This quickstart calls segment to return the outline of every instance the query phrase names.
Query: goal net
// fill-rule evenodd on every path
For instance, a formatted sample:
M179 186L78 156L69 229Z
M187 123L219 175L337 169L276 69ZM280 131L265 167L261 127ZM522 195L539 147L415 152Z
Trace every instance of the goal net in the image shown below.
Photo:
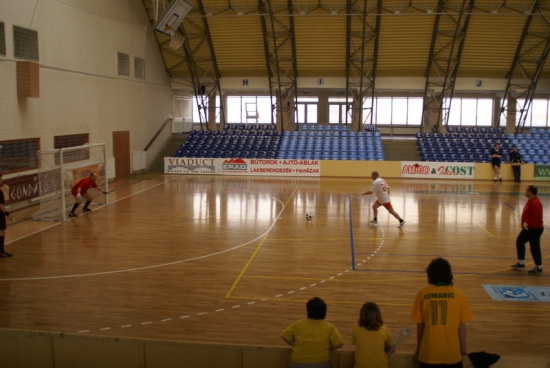
M68 210L75 202L70 189L82 179L89 176L92 171L97 177L96 182L99 187L108 191L108 183L106 179L106 165L105 144L87 144L81 146L58 149L42 150L38 151L39 170L38 176L40 208L33 216L33 220L52 221L66 221ZM107 198L102 198L100 202L106 202ZM90 191L92 195L97 194Z

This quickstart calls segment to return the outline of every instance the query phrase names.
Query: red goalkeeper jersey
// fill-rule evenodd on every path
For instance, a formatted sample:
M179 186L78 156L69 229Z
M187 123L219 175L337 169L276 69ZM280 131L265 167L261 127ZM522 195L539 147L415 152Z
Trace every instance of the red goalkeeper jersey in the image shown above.
M91 188L97 188L97 186L96 182L91 180L89 176L85 178L81 179L77 184L73 186L72 191L73 196L77 196L78 192L78 188L80 188L80 194L83 195Z

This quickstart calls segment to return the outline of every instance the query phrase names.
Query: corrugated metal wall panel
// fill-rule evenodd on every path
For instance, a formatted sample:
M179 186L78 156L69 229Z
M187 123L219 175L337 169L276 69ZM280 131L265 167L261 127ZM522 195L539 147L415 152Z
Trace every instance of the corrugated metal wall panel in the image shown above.
M332 15L324 13L320 14L311 14L295 17L295 26L298 70L299 76L305 77L324 76L345 76L346 64L346 17Z
M400 15L383 15L381 21L379 52L377 72L377 76L424 76L427 66L433 29L435 15L423 15L402 14Z
M260 16L249 16L208 17L208 22L213 41L217 61L220 72L222 76L267 76L264 47Z
M505 8L500 1L491 0L476 5L469 28L458 73L458 77L486 77L505 78L510 68L527 16L524 12L528 9L532 2L525 0L507 1ZM398 2L385 0L381 22L377 76L424 76L427 65L435 15L424 13L429 9L437 11L436 0ZM300 0L293 1L298 71L300 77L333 76L345 77L346 63L346 15L345 2ZM205 0L206 11L212 14L207 17L218 65L222 76L267 76L260 16L257 1L243 0L224 2L217 0ZM182 49L174 50L169 47L169 38L155 31L168 70L173 76L188 77L189 73ZM284 16L287 1L271 2L278 18ZM196 22L202 22L197 6L197 0L189 0L195 7L188 16ZM204 47L193 57L210 58L208 48ZM546 63L542 78L550 78L550 63ZM143 1L151 19L153 15L150 1ZM541 24L533 24L532 30L546 30ZM375 0L369 0L371 10Z
M499 17L488 14L482 15L476 13L471 19L459 70L458 76L467 77L473 77L481 75L488 77L505 78L511 67L512 63L522 32L526 17L522 16L507 16Z

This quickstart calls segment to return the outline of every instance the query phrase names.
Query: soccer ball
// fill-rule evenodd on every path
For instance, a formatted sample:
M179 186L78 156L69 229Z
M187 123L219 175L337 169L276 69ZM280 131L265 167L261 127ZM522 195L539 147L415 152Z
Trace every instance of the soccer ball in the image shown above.
M306 216L306 220L309 222L311 222L313 217L312 213L307 213Z

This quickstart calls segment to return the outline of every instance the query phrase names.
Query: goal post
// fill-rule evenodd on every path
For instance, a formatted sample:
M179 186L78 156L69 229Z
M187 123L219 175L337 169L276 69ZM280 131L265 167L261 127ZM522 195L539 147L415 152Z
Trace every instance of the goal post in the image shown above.
M75 203L71 192L72 187L79 181L92 173L96 174L96 182L99 187L108 191L108 182L106 178L106 160L105 143L100 143L66 148L41 150L37 152L39 164L38 178L39 194L39 209L33 216L33 220L46 221L66 221L68 208ZM107 203L108 197L100 202Z

